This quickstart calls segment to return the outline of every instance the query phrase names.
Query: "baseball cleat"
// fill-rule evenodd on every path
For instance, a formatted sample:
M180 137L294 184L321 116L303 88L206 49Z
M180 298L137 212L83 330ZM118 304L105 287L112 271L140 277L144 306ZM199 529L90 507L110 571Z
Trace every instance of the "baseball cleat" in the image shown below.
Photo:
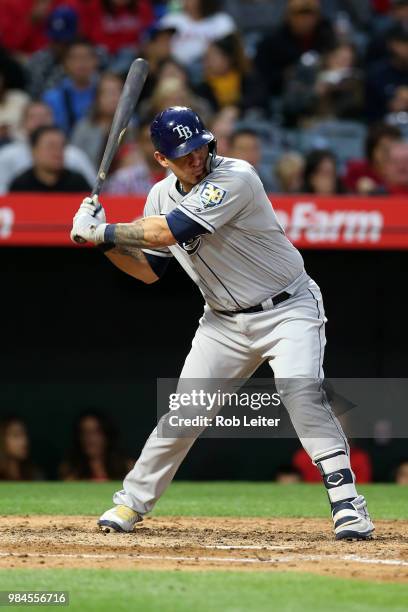
M143 520L142 516L131 508L124 505L117 505L102 514L98 521L98 525L103 532L108 533L112 530L118 532L129 532L133 531L135 524Z
M342 502L336 505L332 512L336 540L363 540L370 539L375 528L370 518L367 508L367 504L364 496L360 495L353 500Z

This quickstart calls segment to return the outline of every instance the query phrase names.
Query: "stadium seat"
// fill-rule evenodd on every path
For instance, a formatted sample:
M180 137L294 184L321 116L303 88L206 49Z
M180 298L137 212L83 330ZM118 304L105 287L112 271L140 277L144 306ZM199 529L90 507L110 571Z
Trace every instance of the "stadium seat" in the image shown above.
M298 130L298 149L304 153L317 148L327 148L333 151L337 157L341 172L349 159L357 159L364 156L364 143L366 135L366 127L360 123L352 121L338 120L330 120L315 124L309 129Z

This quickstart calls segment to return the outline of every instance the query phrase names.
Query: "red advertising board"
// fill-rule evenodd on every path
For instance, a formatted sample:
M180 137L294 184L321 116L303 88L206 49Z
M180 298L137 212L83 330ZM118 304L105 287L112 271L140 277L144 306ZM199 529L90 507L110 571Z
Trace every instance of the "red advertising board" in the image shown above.
M408 203L404 198L394 197L383 197L367 198L346 196L333 198L316 197L306 194L293 196L271 196L271 202L290 240L299 248L340 249L408 249ZM62 195L36 195L10 194L0 197L0 246L69 246L74 247L69 238L73 214L77 211L82 196ZM144 205L144 197L122 197L106 196L102 198L109 222L127 222L140 216Z

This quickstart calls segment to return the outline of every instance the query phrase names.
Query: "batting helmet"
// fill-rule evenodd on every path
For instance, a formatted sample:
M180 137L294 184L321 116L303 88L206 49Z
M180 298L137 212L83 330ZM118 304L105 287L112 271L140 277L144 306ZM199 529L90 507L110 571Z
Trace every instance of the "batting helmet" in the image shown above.
M179 106L174 106L167 109L156 115L151 125L151 139L156 149L166 157L170 159L175 159L188 154L188 153L207 144L210 145L210 153L214 153L216 142L215 137L210 131L206 129L200 118L191 108Z

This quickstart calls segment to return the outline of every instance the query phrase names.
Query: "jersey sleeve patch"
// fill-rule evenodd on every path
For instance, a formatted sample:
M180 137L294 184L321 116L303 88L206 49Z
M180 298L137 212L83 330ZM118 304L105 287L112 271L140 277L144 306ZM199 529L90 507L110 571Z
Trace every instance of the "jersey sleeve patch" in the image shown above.
M200 191L200 201L205 209L210 208L221 205L225 198L227 191L216 185L208 181L206 181L203 185Z

